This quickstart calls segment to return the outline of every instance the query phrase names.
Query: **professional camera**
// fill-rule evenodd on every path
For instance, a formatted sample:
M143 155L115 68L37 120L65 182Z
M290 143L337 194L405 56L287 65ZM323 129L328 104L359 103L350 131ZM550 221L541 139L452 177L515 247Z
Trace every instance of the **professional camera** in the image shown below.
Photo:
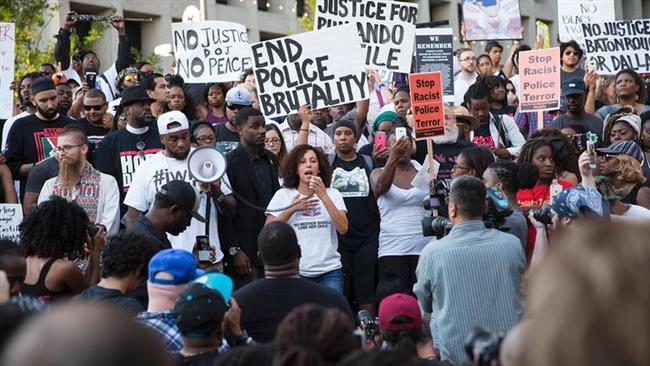
M534 219L541 223L545 225L550 225L552 222L552 217L551 206L549 205L544 205L542 206L537 208L533 208L528 211L533 214Z
M373 340L375 336L379 333L379 319L371 317L367 310L360 310L357 314L357 319L361 327L365 331L366 335L366 339Z
M498 361L500 346L503 340L503 335L499 335L488 331L479 327L475 327L470 333L466 339L465 344L465 352L473 362L474 365L483 366L490 366L493 361Z

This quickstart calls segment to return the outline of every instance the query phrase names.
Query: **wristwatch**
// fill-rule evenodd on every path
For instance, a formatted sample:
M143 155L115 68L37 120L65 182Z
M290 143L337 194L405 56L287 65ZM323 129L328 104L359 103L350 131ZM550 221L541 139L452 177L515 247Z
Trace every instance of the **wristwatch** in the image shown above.
M231 246L228 251L230 256L235 256L241 249L240 247L236 246Z
M235 338L234 343L235 346L246 345L247 345L253 342L253 338L249 336L247 332L244 329L240 335Z

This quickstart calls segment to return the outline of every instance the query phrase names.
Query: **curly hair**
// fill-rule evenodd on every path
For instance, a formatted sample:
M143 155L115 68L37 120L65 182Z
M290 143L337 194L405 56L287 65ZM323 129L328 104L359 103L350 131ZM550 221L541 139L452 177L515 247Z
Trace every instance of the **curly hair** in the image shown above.
M143 279L146 275L149 261L156 251L156 245L142 235L129 231L122 231L108 238L106 243L102 250L100 260L101 277L105 278L109 277L124 278L134 271L138 271L138 275Z
M77 258L82 256L84 243L87 239L87 231L90 221L85 211L74 202L69 202L65 199L57 196L51 196L49 200L42 203L31 211L27 215L19 226L21 236L20 243L26 257L35 256L46 258Z
M618 160L619 163L616 172L616 178L628 183L644 183L646 180L642 172L640 164L636 159L627 155L622 154L618 154L613 157Z
M488 166L487 170L493 173L498 180L502 183L503 190L508 193L515 193L521 189L532 189L538 181L539 173L536 167L529 163L522 162L517 164L509 160L499 160Z
M292 149L289 154L285 157L282 169L282 175L284 182L284 186L287 188L298 188L299 182L298 167L303 156L309 151L313 151L316 155L318 162L318 175L322 180L325 186L326 187L330 187L332 175L332 169L325 154L318 149L308 144L303 144Z
M521 148L516 160L517 163L527 163L532 164L533 156L536 151L544 146L548 146L552 151L553 147L549 141L545 139L541 138L531 138Z
M579 45L575 40L572 40L568 42L564 42L560 43L560 54L563 55L566 49L570 47L574 49L574 50L578 52L578 59L581 60L584 53L582 49ZM562 61L560 59L561 63L562 65Z
M459 153L464 159L469 168L473 169L475 172L474 176L481 179L485 170L488 166L496 161L496 159L494 155L488 148L484 147L473 146L465 148Z
M278 366L293 365L298 366L317 365L335 365L358 348L358 342L353 333L354 328L351 319L338 309L328 309L322 306L314 304L307 304L294 308L278 326L275 340L277 349L273 365Z
M530 138L539 138L544 139L550 142L556 167L556 174L560 174L565 171L570 172L580 177L578 161L579 154L575 146L568 137L557 128L546 128L541 130L535 131Z
M619 76L623 74L627 74L633 78L635 83L638 87L637 96L637 102L641 104L646 104L647 94L646 86L640 75L635 71L631 69L623 69L616 74L615 80L618 80Z

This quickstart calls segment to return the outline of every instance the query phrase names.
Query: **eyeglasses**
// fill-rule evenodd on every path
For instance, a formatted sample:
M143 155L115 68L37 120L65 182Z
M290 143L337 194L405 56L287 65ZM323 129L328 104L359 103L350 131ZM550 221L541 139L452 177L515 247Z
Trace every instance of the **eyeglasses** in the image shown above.
M64 145L57 147L56 147L52 150L55 151L57 153L67 153L73 148L82 146L84 144L77 144L75 145Z
M471 61L473 62L477 60L477 58L475 57L467 57L463 59L460 59L461 62L467 62Z
M203 143L210 143L216 141L216 137L214 136L201 136L197 138L196 137L196 141Z
M88 111L92 110L99 111L103 108L105 104L99 105L86 105L84 104L83 106L84 110Z
M265 139L265 144L267 144L272 145L270 144L276 145L281 143L280 139L276 138L273 138L269 139Z
M138 150L138 157L142 159L143 158L145 157L145 153L144 150L146 146L146 143L143 141L139 141L136 143L136 147Z
M233 104L228 103L230 104L227 104L227 108L231 110L238 110L246 107L248 106Z
M470 170L470 168L461 166L457 164L455 164L452 168L451 170L454 171L458 169L466 170Z

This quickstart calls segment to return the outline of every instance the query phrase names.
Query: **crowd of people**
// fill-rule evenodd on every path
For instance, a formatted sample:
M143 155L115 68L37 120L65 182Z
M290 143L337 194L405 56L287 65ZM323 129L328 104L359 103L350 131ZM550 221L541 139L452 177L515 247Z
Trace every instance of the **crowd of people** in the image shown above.
M304 104L297 113L271 120L260 112L254 73L247 70L236 83L188 84L179 75L156 73L154 65L133 61L122 18L110 21L119 38L116 62L105 68L93 50L71 53L70 38L77 16L70 12L58 34L54 51L57 67L45 63L38 72L24 74L13 86L18 98L15 115L4 122L0 161L1 203L20 203L24 214L18 242L0 240L0 363L4 365L468 365L641 365L647 362L648 306L643 276L650 266L650 250L644 236L650 234L650 106L646 105L647 87L638 73L627 68L607 78L584 66L584 52L575 41L561 44L561 101L559 110L537 114L518 111L518 53L533 48L514 42L503 64L504 46L490 41L479 56L469 47L456 50L455 104L444 107L445 135L432 138L432 150L414 137L409 84L383 85L377 71L368 71L369 100L315 110ZM227 162L224 174L217 181L204 181L187 166L194 152L202 148L217 149ZM432 182L427 171L429 157L440 165Z

